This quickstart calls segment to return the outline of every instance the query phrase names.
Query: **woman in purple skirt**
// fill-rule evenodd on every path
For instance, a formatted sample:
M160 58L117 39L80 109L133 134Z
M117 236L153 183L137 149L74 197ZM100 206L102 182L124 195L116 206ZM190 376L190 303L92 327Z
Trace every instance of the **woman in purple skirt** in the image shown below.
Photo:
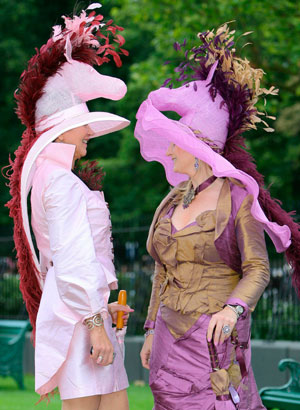
M299 255L299 227L263 187L263 177L258 172L251 156L245 149L245 143L241 134L246 130L256 128L256 122L263 122L267 132L271 130L255 107L258 97L264 94L277 94L273 86L269 91L260 87L263 70L252 68L247 60L238 59L234 53L232 35L227 25L222 25L215 34L209 31L199 34L200 45L185 52L185 59L175 70L184 84L177 88L161 88L151 93L138 110L135 134L141 145L141 153L147 161L155 160L163 163L169 183L175 186L158 207L150 229L147 245L148 251L155 261L155 270L151 297L146 324L146 339L141 354L143 366L150 369L150 386L154 396L155 410L232 409L263 409L251 368L250 331L251 314L269 281L269 265L264 236L264 230L269 234L278 252L286 252L287 259L293 268L294 284L299 290L299 266L295 263ZM178 122L167 118L161 111L176 111L181 117ZM178 50L186 46L175 43Z

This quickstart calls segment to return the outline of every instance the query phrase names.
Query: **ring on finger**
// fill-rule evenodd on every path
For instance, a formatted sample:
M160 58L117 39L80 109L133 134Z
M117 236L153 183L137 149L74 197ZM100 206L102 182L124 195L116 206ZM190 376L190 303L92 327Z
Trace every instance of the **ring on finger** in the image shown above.
M229 335L231 331L231 330L230 326L226 324L226 326L225 324L222 328L222 332L226 335Z
M97 363L100 364L103 360L103 356L101 355L99 355L97 359Z

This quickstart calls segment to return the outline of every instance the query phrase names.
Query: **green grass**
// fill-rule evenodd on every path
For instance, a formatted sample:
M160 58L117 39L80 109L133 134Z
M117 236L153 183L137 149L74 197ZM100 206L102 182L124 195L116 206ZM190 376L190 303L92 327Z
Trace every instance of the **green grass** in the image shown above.
M35 403L39 400L39 396L34 391L34 377L31 375L25 375L25 390L19 390L15 382L12 378L6 378L0 377L0 410L61 410L61 403L58 395L55 395L48 406L43 402L36 406ZM139 386L131 385L128 390L128 394L130 407L130 410L151 410L153 406L153 399L149 386Z

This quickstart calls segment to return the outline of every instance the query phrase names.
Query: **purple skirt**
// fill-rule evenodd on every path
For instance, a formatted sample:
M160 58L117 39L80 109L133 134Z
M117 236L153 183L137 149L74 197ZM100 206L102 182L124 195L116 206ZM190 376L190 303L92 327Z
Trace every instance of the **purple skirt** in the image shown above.
M211 366L206 337L210 316L202 315L192 327L179 339L175 339L169 331L159 312L157 314L155 329L155 333L150 361L150 375L149 382L154 398L154 410L215 410L216 396L212 389L210 380ZM236 408L240 410L260 410L265 409L261 402L251 366L251 350L250 343L244 353L248 375L243 378L242 383L237 391L240 397L240 402ZM227 369L230 364L233 344L228 340L221 345L217 346L220 366ZM237 322L237 327L240 342L249 340L250 326L250 316Z

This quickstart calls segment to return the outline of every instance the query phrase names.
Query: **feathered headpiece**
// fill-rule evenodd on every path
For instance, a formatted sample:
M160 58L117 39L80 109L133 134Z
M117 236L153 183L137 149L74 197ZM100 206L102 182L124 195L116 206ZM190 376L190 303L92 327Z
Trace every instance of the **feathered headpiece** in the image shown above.
M120 55L128 55L128 51L122 48L125 41L124 37L117 32L123 31L123 28L113 24L113 19L104 23L104 16L96 13L95 9L102 6L98 3L93 3L87 9L91 12L82 11L79 17L75 16L71 19L70 17L62 16L65 23L65 28L59 25L53 26L53 36L40 49L36 49L36 54L29 60L27 68L22 74L20 84L15 93L15 97L17 102L17 114L23 124L34 132L35 122L36 103L42 95L44 87L48 79L54 75L64 63L68 61L70 54L73 60L79 61L91 65L100 65L110 62L112 57L118 68L122 66Z
M109 113L90 113L85 102L92 99L102 97L116 100L122 98L126 92L126 85L119 79L102 75L90 66L108 63L112 58L119 68L122 64L120 56L129 54L122 46L126 40L118 33L124 29L113 24L113 19L105 22L103 16L94 10L102 6L98 3L93 3L78 16L72 18L63 16L65 26L53 26L53 35L36 53L29 61L26 70L22 73L19 86L15 94L17 105L17 114L26 128L22 136L21 144L15 153L15 161L10 160L10 169L7 173L12 198L7 204L10 210L10 215L14 220L14 238L17 254L20 277L20 288L24 298L31 323L34 328L41 295L43 281L31 237L27 212L27 195L30 190L35 161L40 152L61 133L78 126L89 124L96 137L123 128L130 123L123 118ZM87 165L87 171L81 170L81 176L86 175L94 183L99 181L99 176L91 178L91 172L96 168L94 163L92 167Z
M172 160L166 154L169 143L174 143L210 165L215 176L234 178L242 182L248 192L254 199L251 210L253 216L262 223L273 241L278 252L286 251L287 259L293 269L294 285L300 295L300 244L299 225L279 206L279 201L272 199L268 190L264 189L264 177L258 172L253 158L247 150L243 133L248 130L255 129L258 123L262 123L267 132L274 131L265 120L274 118L258 110L256 106L258 99L267 95L275 95L279 91L273 87L269 89L262 88L260 83L264 73L263 70L253 68L247 59L242 59L236 56L234 46L234 34L225 23L214 34L214 30L198 33L199 44L188 50L185 41L181 44L177 41L174 45L175 50L184 52L183 58L175 70L177 79L167 78L161 89L151 92L138 110L135 136L140 142L142 155L147 161L156 160L163 164L169 182L174 185L186 179L185 175L174 173ZM173 121L164 116L162 111L176 111L181 117L179 121ZM182 85L177 88L172 88L178 84Z
M198 34L201 44L190 49L186 49L186 41L182 44L175 42L174 47L177 52L184 51L184 58L174 70L179 76L175 79L176 83L186 84L193 80L206 80L212 66L217 63L216 69L208 86L211 97L214 100L218 92L223 100L222 105L226 103L229 113L228 138L234 137L239 134L251 129L256 129L256 124L263 123L265 131L270 132L274 131L262 117L274 120L275 117L269 116L264 112L259 112L256 106L259 99L268 95L277 95L279 90L272 86L268 89L261 87L261 83L264 73L262 69L253 68L248 60L237 57L235 53L234 43L234 38L235 30L230 30L226 23L219 27L215 35L214 30L203 32ZM162 85L172 88L174 83L170 77ZM251 34L251 32L247 32L242 35L245 36Z

